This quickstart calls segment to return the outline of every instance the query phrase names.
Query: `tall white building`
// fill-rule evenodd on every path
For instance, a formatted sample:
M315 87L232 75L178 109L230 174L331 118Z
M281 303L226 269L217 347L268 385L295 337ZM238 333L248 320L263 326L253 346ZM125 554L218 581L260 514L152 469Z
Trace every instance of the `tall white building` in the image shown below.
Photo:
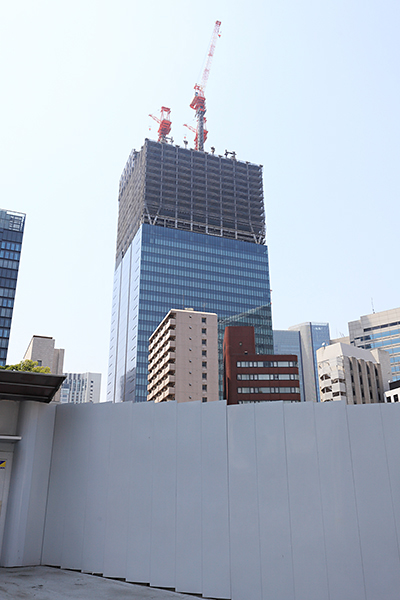
M344 400L349 404L364 404L385 402L385 392L389 389L390 369L389 355L384 351L377 349L370 351L358 348L348 344L336 343L317 350L318 371L321 402L335 400Z
M329 323L322 323L306 322L301 324L288 327L289 331L297 331L300 335L300 343L301 365L300 375L302 383L301 390L302 400L318 402L320 400L319 395L318 374L317 359L316 352L321 346L330 344ZM274 352L281 351L278 344L274 341ZM277 333L277 342L280 339ZM298 354L295 350L293 353Z
M394 381L400 380L400 308L396 308L389 310L362 316L356 321L349 322L349 335L350 343L360 348L368 349L381 348L390 354L391 373L391 379Z
M198 401L204 402L218 400L218 322L216 313L199 312L192 309L179 310L172 309L149 338L149 360L148 393L147 400L157 402L176 400L177 402Z
M65 373L66 378L61 387L61 392L60 399L61 403L80 403L91 402L96 403L100 401L101 375L100 373Z

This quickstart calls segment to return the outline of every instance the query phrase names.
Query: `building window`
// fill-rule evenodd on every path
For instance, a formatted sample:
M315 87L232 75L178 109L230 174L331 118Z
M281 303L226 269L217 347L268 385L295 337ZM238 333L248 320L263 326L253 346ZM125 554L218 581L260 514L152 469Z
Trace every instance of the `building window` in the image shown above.
M206 334L207 332L206 328L202 328L202 334Z
M206 324L204 323L206 323L206 318L204 317L202 317L202 323Z
M202 385L202 391L207 391L207 385Z
M202 373L202 379L207 379L207 373Z
M208 362L204 361L202 363L202 368L207 368L207 363Z
M207 344L207 340L206 339L202 339L202 345L206 345Z
M202 402L207 402L207 397L202 397Z
M203 357L207 357L207 351L206 350L202 350L202 355Z

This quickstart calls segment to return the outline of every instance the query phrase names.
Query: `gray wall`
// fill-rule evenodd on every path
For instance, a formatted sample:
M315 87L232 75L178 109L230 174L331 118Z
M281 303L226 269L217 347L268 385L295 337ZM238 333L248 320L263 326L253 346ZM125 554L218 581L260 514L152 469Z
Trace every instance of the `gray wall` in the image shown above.
M225 407L225 403L154 403L89 404L57 406L42 563L114 577L211 597L239 600L398 600L400 585L399 533L400 523L400 406L396 404L348 406L343 403L266 403Z
M36 565L40 564L42 551L43 532L45 517L53 439L54 421L57 406L28 401L20 403L16 434L23 438L15 444L7 510L1 559L1 566L15 566Z

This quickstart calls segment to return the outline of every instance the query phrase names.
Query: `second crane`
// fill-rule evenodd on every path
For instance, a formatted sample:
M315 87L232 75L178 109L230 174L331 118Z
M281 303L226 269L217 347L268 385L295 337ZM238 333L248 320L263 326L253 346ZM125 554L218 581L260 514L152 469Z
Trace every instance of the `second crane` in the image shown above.
M204 151L205 132L204 127L206 107L205 104L205 89L208 79L212 60L214 53L216 42L219 35L219 30L221 25L221 21L216 21L214 27L205 67L202 76L200 83L194 86L194 97L189 106L196 111L197 125L197 132L196 136L197 140L198 150Z

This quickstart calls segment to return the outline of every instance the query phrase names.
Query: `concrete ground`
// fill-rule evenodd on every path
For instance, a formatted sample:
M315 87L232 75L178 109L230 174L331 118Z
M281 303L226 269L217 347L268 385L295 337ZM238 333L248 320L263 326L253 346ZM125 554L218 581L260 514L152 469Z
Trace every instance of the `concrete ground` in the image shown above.
M40 566L34 567L0 568L0 600L147 600L194 600L193 596L122 582L73 571L68 571L49 567Z

